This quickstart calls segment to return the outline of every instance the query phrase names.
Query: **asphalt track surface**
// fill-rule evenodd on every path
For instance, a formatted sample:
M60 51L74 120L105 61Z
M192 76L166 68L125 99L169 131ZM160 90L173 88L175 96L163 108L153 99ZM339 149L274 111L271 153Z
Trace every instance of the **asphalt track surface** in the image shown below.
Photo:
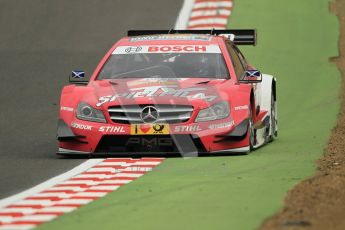
M55 154L57 147L55 136L57 119L59 108L59 97L62 87L68 83L68 75L72 69L84 69L89 76L99 61L116 40L125 35L127 29L162 29L173 28L177 16L182 4L182 0L171 1L167 0L105 0L101 1L83 0L62 0L56 1L34 0L0 0L0 115L0 199L18 193L50 178L66 171L82 163L86 159L59 159Z

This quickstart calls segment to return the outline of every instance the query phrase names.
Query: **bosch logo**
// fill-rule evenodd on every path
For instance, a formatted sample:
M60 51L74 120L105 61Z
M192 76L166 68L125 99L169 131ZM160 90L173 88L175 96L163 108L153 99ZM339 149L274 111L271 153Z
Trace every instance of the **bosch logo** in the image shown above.
M129 47L125 49L125 52L128 53L137 53L141 51L142 49L142 47L138 46L140 47Z
M141 113L141 118L144 123L153 123L157 121L159 117L159 113L155 107L151 106L147 106L145 107L144 107Z

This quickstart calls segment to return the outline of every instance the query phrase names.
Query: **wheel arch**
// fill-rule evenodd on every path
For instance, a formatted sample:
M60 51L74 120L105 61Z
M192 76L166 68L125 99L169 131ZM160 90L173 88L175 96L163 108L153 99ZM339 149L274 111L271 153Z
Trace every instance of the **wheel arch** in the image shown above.
M272 96L273 94L274 105L275 113L275 117L276 121L278 117L277 106L277 85L276 78L270 75L264 74L263 75L263 79L261 91L262 93L261 101L262 109L266 111L268 111L268 116L272 108L271 104ZM274 128L276 129L272 132L277 133L278 129L278 126L276 122Z

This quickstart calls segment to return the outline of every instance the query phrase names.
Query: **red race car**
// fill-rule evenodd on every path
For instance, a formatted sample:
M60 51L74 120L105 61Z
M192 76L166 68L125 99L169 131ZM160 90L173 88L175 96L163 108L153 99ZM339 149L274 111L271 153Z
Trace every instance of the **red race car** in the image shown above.
M201 153L214 154L239 152L247 153L273 140L277 135L277 118L276 79L270 75L262 74L249 64L237 45L256 45L256 30L160 30L156 31L145 30L141 31L129 31L127 36L118 41L104 57L88 82L83 71L73 71L70 77L70 84L62 89L57 136L59 144L58 155L94 155L103 154L126 155L181 154L185 156L196 156Z

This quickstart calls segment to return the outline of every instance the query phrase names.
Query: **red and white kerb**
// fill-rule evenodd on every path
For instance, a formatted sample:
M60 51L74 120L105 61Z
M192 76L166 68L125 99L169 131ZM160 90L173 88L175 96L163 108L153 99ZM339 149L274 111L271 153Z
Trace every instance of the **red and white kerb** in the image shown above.
M226 29L227 27L228 20L230 16L232 10L233 4L233 0L195 0L194 4L191 11L188 24L186 29L208 29L212 28L219 29Z
M123 158L110 158L104 160L78 175L35 194L14 202L0 210L0 230L19 229L31 229L45 222L47 222L61 215L72 211L97 199L102 197L124 185L140 177L161 163L165 159L161 158L143 158L139 159Z

